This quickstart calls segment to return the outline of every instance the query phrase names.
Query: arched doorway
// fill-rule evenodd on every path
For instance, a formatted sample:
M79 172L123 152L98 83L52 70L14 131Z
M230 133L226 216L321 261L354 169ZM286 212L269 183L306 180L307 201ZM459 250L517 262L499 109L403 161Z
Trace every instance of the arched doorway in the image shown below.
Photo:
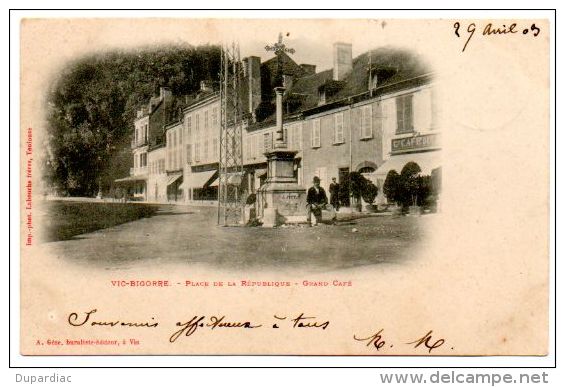
M376 163L367 160L360 163L355 167L355 171L359 172L360 173L371 173L376 171L378 167Z
M362 174L368 173L372 173L376 171L376 168L370 167L363 167L359 169L358 172Z

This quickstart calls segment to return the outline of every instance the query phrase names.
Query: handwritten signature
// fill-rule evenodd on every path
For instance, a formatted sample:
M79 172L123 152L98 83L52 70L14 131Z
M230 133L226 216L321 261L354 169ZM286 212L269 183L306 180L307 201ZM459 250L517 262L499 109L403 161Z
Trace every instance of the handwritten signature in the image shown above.
M423 345L422 349L423 348L427 349L430 354L433 350L440 347L445 343L445 339L441 338L437 340L433 339L432 335L434 330L429 330L425 335L415 340L403 344L412 345L414 349L415 349ZM355 335L353 336L354 340L361 342L366 342L366 346L375 348L378 351L382 349L387 343L384 338L383 333L384 329L380 329L375 333L367 337L360 338ZM391 343L388 347L394 347Z

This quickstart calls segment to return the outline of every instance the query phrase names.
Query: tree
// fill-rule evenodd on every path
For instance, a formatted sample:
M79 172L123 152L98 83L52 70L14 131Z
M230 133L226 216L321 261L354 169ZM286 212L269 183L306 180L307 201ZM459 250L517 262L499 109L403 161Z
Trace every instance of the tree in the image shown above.
M389 201L399 204L400 202L400 192L401 186L400 175L394 170L390 170L387 174L385 181L383 185L383 192Z
M360 206L361 204L361 197L366 203L372 204L378 194L378 187L374 185L371 181L367 179L359 172L350 172L345 176L340 184L339 193L340 202L345 206L350 205L350 196L355 200L355 205Z
M127 175L132 162L131 157L130 142L136 110L158 91L160 86L169 87L174 96L183 96L198 90L201 80L216 80L220 64L220 47L207 45L198 47L181 44L129 51L118 51L89 55L69 64L61 70L59 78L54 81L47 96L48 115L47 122L48 159L45 163L42 175L48 186L65 195L93 196L98 192L100 184L106 192L115 179ZM178 97L175 102L183 99Z
M411 161L406 164L401 171L400 178L401 191L400 194L400 201L404 207L413 206L417 206L418 196L418 192L420 185L418 178L421 169L417 163Z
M369 180L365 178L365 181L362 190L362 197L364 201L368 204L373 204L374 200L375 200L378 194L378 187L375 185Z

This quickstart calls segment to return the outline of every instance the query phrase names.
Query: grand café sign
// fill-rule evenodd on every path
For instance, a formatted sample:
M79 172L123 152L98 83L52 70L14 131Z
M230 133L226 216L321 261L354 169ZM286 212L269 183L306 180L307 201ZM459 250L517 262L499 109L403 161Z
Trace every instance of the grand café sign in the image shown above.
M439 134L428 134L426 135L418 135L409 137L394 139L392 140L392 144L391 153L401 153L413 151L426 150L434 149L440 147L439 138Z

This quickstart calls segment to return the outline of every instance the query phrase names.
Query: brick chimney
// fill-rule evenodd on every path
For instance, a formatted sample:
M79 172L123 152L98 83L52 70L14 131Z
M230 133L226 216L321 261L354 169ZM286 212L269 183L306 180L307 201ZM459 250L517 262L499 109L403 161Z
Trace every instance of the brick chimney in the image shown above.
M159 92L160 90L159 99L162 100L166 98L166 97L170 97L172 94L169 88L165 87L160 87Z
M337 42L333 44L333 80L338 81L342 80L347 73L352 70L352 45L348 43Z
M248 113L254 114L261 101L261 75L260 71L261 63L261 58L256 56L251 56L243 59L244 75L244 91L246 92L244 105Z

